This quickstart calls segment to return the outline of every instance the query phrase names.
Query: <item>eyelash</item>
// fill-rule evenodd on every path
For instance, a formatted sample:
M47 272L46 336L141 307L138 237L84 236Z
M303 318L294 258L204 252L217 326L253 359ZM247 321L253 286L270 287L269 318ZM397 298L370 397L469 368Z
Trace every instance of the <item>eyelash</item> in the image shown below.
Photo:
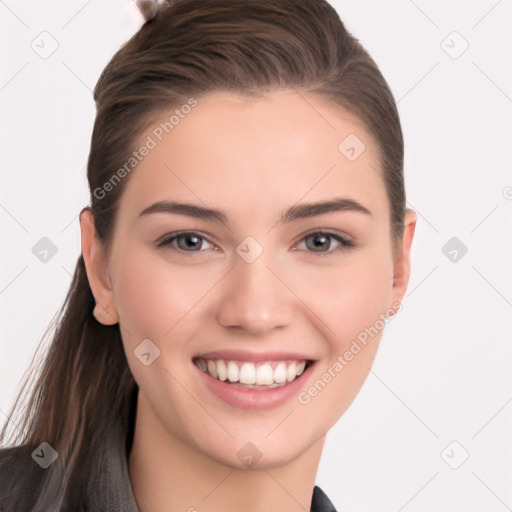
M316 230L308 233L299 241L302 242L307 238L318 235L333 238L341 244L338 248L324 252L306 251L316 257L323 257L339 253L342 251L356 247L354 242L335 233L327 231L320 231ZM188 235L192 235L212 243L204 236L197 232L191 231L183 231L181 232L173 233L157 243L157 247L163 247L170 246L174 240L182 236ZM205 252L203 251L186 251L173 247L173 249L184 253Z
M327 231L311 231L305 235L300 241L301 242L310 237L319 236L326 236L324 237L335 239L340 245L339 247L333 250L329 250L325 252L305 251L316 257L323 257L340 253L341 252L355 247L355 243L347 238L335 233Z

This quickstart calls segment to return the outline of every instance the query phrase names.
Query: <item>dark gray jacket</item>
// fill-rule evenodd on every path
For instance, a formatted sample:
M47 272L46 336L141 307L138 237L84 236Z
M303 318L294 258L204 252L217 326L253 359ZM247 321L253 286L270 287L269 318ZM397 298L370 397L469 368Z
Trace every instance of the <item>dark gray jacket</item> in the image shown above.
M44 452L38 451L34 452L34 447L23 446L0 449L0 512L138 512L128 475L126 455L116 458L114 453L110 460L122 460L120 464L115 464L105 472L101 482L96 482L91 487L94 491L85 491L83 486L71 483L68 487L68 491L63 501L59 503L50 497L57 495L63 482L58 476L62 469L58 465L59 457L52 463L52 470L43 468L36 460L36 454L40 456L42 461ZM315 485L310 512L337 512L329 499L319 487ZM46 484L46 501L39 498L42 486ZM105 489L105 497L102 490Z

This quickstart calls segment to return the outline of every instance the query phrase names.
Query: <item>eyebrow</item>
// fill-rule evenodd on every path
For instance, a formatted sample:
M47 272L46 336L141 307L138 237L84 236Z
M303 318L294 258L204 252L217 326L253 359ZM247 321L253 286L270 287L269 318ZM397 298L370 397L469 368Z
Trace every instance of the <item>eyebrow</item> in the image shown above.
M358 212L367 215L371 215L371 212L365 207L355 200L347 198L336 198L328 200L314 203L308 203L293 206L279 214L276 224L290 223L300 219L309 218L331 212L344 211ZM188 216L199 219L216 222L227 226L229 223L226 213L221 210L204 207L192 204L172 201L159 201L146 208L139 214L138 218L154 213L162 213L179 214Z

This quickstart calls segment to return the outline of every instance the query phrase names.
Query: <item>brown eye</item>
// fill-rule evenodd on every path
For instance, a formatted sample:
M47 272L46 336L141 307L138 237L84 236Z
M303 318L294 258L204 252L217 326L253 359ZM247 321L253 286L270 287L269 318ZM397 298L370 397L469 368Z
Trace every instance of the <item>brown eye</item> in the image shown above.
M200 248L202 243L202 237L197 236L192 234L188 234L184 235L180 235L176 237L178 248L185 250L192 249L194 250Z
M346 249L353 247L355 245L352 241L334 233L317 231L319 232L313 232L305 236L301 241L305 241L307 252L311 252L315 256L325 256L334 254ZM335 241L335 249L330 250L333 244L333 238Z
M181 232L167 237L157 243L157 247L163 247L170 246L174 249L184 252L204 252L201 248L204 243L209 244L209 242L202 236L194 232Z
M327 250L331 247L331 242L330 237L322 234L314 234L316 235L311 235L305 238L306 242L306 246L310 249L316 252L318 250L322 251ZM309 240L312 243L308 243Z

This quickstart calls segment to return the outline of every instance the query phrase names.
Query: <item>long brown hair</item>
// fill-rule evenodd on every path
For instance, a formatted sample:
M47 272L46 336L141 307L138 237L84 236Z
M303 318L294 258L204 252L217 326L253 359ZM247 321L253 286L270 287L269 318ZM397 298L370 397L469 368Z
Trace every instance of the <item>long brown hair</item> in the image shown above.
M294 88L297 92L312 92L344 108L359 119L374 138L380 151L381 172L389 200L391 235L396 242L402 237L405 208L403 173L403 138L395 101L386 82L375 63L356 38L347 32L335 10L324 0L176 0L162 3L156 16L146 21L137 33L118 50L102 73L94 89L97 112L92 135L87 173L91 195L89 207L94 214L96 233L109 251L119 203L129 174L105 192L105 185L131 157L139 137L156 119L195 98L200 102L202 96L214 91L228 91L245 96L257 97L274 90ZM10 419L0 434L0 443L6 444L9 427L14 431L7 453L14 453L15 447L27 447L26 468L13 475L5 457L0 464L0 477L10 476L3 510L65 510L73 504L74 510L88 510L91 506L86 497L96 496L96 510L113 510L130 484L124 461L132 439L135 407L138 388L129 369L124 352L119 325L107 326L98 323L92 314L95 303L88 281L83 258L80 254L68 294L60 311L45 356L36 355L11 411ZM29 454L43 442L48 443L58 454L57 460L46 470L41 470L35 497L27 504L20 498L29 473L39 469ZM35 376L37 369L39 374L29 393L29 378Z

